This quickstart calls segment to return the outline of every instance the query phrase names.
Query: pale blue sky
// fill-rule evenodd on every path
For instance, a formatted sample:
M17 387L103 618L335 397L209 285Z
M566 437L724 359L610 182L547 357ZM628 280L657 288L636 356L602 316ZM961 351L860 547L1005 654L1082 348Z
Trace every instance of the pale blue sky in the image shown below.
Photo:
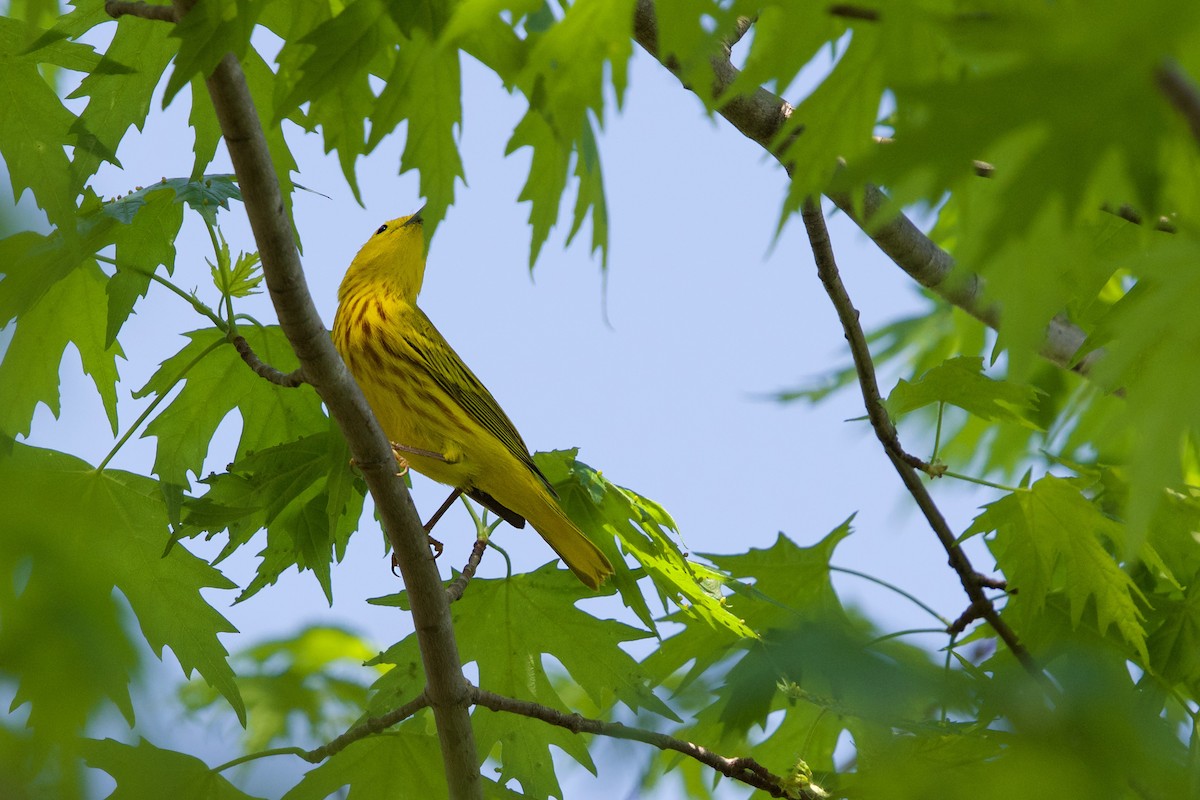
M812 544L856 511L855 534L838 548L835 563L877 575L905 587L952 619L968 605L941 549L911 504L865 422L844 421L864 414L857 391L845 391L817 408L768 402L760 395L793 386L847 362L843 333L820 286L798 218L771 247L786 177L777 164L723 121L706 119L698 102L653 60L637 50L623 111L610 113L600 143L611 222L606 324L602 313L604 290L598 261L588 258L586 230L569 250L553 235L531 279L528 270L528 207L514 201L526 177L528 152L504 158L505 141L523 109L489 72L466 61L462 152L468 181L433 242L421 305L505 408L533 449L580 447L580 457L612 480L658 501L673 515L694 552L737 552L770 545L781 530L801 545ZM354 203L334 159L322 154L319 138L287 131L301 169L297 180L327 196L300 192L294 199L309 284L326 325L332 324L338 283L350 259L379 223L420 206L415 174L396 177L402 134L392 136L357 169L366 209ZM242 606L230 607L236 592L207 595L243 634L223 638L231 651L320 621L348 625L384 647L410 629L401 613L363 602L397 589L369 512L345 562L334 570L335 607L330 610L313 576L292 573ZM912 284L847 220L834 216L829 223L844 278L868 329L921 307ZM131 130L118 154L126 169L104 168L92 184L105 197L190 170L192 159L185 90L165 114L154 114L142 135ZM183 341L174 334L206 323L158 286L124 330L126 390L120 404L122 431L146 403L128 397ZM68 350L60 421L40 407L30 442L99 460L113 444L95 392ZM193 752L214 765L236 754L228 719L188 724L149 701L158 688L139 698L139 719L154 744ZM930 626L932 620L903 600L857 578L836 576L838 589L887 630ZM191 217L180 240L175 282L211 301L208 236ZM579 768L561 775L569 797L608 797L629 779L609 760L598 781ZM496 533L521 570L538 566L554 555L537 536L502 528ZM988 495L939 484L934 491L953 527L961 531ZM465 513L457 508L437 529L448 550L440 567L462 566L472 534ZM113 465L144 473L153 461L153 441L134 439ZM227 419L204 470L219 470L228 462L241 422ZM234 250L254 248L239 205L220 220ZM253 545L221 568L242 586L253 576ZM444 498L444 489L417 477L413 494L426 515ZM239 308L264 320L274 319L264 294ZM927 454L928 442L911 430L906 441L912 451ZM480 574L502 575L502 560L486 558ZM971 541L977 568L989 570L993 562ZM640 745L619 744L604 749L634 758ZM246 788L271 794L265 771ZM223 152L209 171L230 171ZM218 548L188 545L211 557Z

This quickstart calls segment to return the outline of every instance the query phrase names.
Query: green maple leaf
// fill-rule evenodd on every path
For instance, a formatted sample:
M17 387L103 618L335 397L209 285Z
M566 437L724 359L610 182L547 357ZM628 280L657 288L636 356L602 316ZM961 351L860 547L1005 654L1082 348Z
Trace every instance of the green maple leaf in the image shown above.
M116 781L116 787L106 800L140 800L144 798L169 796L186 800L252 800L254 796L244 793L197 758L183 753L159 748L141 738L135 747L109 739L85 741L82 748L88 766L105 771Z
M1129 520L1131 528L1142 536L1157 507L1163 502L1163 488L1175 488L1184 477L1180 456L1200 431L1200 372L1185 367L1200 349L1200 320L1192 310L1200 289L1200 276L1195 267L1200 249L1191 239L1159 243L1131 261L1139 281L1101 319L1088 342L1088 349L1104 346L1104 357L1098 360L1092 375L1101 386L1124 391L1126 421L1135 434L1129 459L1130 477Z
M578 0L569 6L561 19L545 31L531 35L531 44L525 69L518 81L531 99L536 98L536 106L562 142L580 141L589 110L603 120L604 92L610 81L619 106L626 86L628 61L632 53L632 28L634 4L631 0Z
M743 555L703 554L722 571L738 581L729 585L738 593L730 601L756 631L776 627L791 627L798 618L828 619L840 617L844 612L830 580L830 560L837 545L851 533L851 517L825 536L820 542L808 547L800 547L781 533L771 548L753 548Z
M227 699L244 721L244 710L218 634L235 630L199 593L206 588L230 589L235 586L209 565L178 546L163 556L168 530L166 511L158 484L147 478L113 470L98 472L77 458L15 444L11 455L0 459L0 485L4 492L0 508L7 543L34 559L35 575L51 565L38 566L38 552L68 552L71 573L82 571L91 576L85 583L95 596L81 608L111 606L113 587L125 595L152 650L161 657L163 646L170 647L186 674L196 670ZM79 664L101 664L114 645L97 641L90 635L71 645L81 647ZM110 685L109 694L133 718L127 700ZM59 651L69 637L55 633L53 638ZM31 546L42 540L55 543L52 549ZM50 708L62 702L57 696L45 701ZM102 680L113 680L112 673L100 673ZM30 675L34 685L45 676ZM69 691L65 685L54 688L57 693ZM18 702L28 699L19 691Z
M406 726L403 731L378 734L355 742L305 774L304 778L282 797L286 800L323 800L347 786L346 800L392 800L399 797L440 798L449 797L437 736L421 733Z
M276 74L256 51L251 50L246 56L242 64L249 90L259 117L264 123L264 133L287 214L292 217L292 195L295 186L291 176L298 166L288 145L279 121L267 122L272 119L272 93L280 83ZM200 172L213 153L207 151L210 139L203 144L198 133L196 147L196 160L193 172ZM206 114L211 111L211 102L204 98L209 108L202 113ZM289 11L294 7L288 6Z
M844 21L831 14L820 13L808 2L786 2L751 8L749 3L734 3L729 11L730 15L757 16L744 65L727 92L727 96L749 93L764 85L773 85L777 93L783 95L803 68L813 60L824 45L836 41L847 29ZM693 25L698 22L692 13ZM724 30L718 23L717 31ZM687 8L687 2L678 4Z
M529 220L531 228L530 268L534 264L558 217L559 204L566 186L571 150L557 139L553 130L543 116L531 107L516 127L506 146L505 155L511 155L525 146L532 150L529 175L518 197L518 201L529 201L531 205Z
M453 5L450 16L438 37L439 44L451 48L459 48L492 69L511 92L526 62L529 41L518 36L515 28L525 21L527 30L530 15L544 8L543 0L464 0Z
M1162 602L1162 607L1154 609L1163 613L1162 623L1149 637L1147 644L1151 665L1156 673L1171 684L1184 684L1194 691L1200 679L1200 584L1192 583L1183 600L1170 600Z
M600 620L575 608L575 603L593 595L570 574L549 564L533 572L501 580L473 580L469 592L451 608L463 645L463 658L479 665L481 686L528 700L526 678L533 674L540 694L545 676L540 665L540 654L549 654L560 661L581 689L602 709L619 700L634 711L645 709L674 720L674 713L652 693L649 678L634 659L621 649L621 643L647 638L651 634L613 620ZM541 699L552 699L549 691Z
M73 128L76 118L64 106L53 89L39 73L39 62L56 63L89 73L100 61L89 46L59 41L32 52L25 50L36 29L15 19L0 16L0 106L8 110L0 119L0 152L10 177L14 203L27 187L52 224L62 227L71 227L77 190L71 183L69 164L63 147L78 145Z
M244 424L238 448L238 455L296 439L315 430L324 430L327 423L316 394L306 389L283 389L263 380L248 368L232 347L220 346L225 335L214 328L186 333L189 343L178 353L166 360L135 397L171 392L182 375L184 388L148 426L142 436L158 437L154 471L168 484L188 486L187 472L198 473L208 450L208 445L218 425L230 411L239 410ZM244 328L241 332L261 359L284 371L296 368L297 360L278 326Z
M544 654L559 660L578 686L599 708L606 708L617 700L635 711L645 709L674 720L674 712L653 694L648 674L619 646L624 642L640 640L651 634L612 620L599 620L577 609L574 603L594 595L567 571L547 565L535 571L501 580L474 579L463 597L451 607L463 661L477 663L481 687L498 693L566 710L543 665ZM594 773L595 769L583 740L564 730L522 716L497 714L482 710L474 716L477 741L481 754L497 749L502 766L500 780L519 779L526 792L538 796L561 795L548 748L556 746ZM371 601L376 604L408 606L404 593ZM405 648L393 648L381 659L393 663L404 661ZM394 696L396 683L384 680L378 688ZM409 669L400 678L411 686L418 677Z
M105 277L93 260L71 271L63 278L47 288L34 304L21 312L12 338L0 364L0 383L6 387L6 400L0 407L0 433L28 435L37 403L45 403L57 418L59 411L59 368L65 348L72 343L78 349L84 369L91 376L100 395L114 434L117 430L116 401L117 357L123 355L119 345L106 343L106 318ZM22 263L18 261L12 268L18 271L26 269L36 270L43 265L37 258ZM11 277L0 283L0 296L8 289L18 290L21 279L10 287ZM35 238L26 238L23 242L35 244Z
M782 148L781 159L792 166L792 176L782 210L778 230L782 230L783 225L791 214L799 210L807 198L827 189L842 158L852 164L875 147L871 135L876 122L887 73L880 51L883 46L879 32L868 28L856 28L854 36L845 47L831 74L796 107L777 135L773 145Z
M461 125L461 81L458 50L435 43L424 31L415 28L409 40L401 42L391 74L373 107L370 135L366 145L368 153L403 121L407 121L405 145L401 158L400 173L416 168L420 173L420 193L428 200L424 214L434 223L441 220L454 198L455 180L464 178L463 166L455 139L455 128ZM426 240L431 239L436 225L426 225Z
M576 148L574 174L578 182L577 193L571 228L567 236L566 245L570 244L581 229L591 211L592 239L590 249L592 253L601 251L601 268L606 269L607 263L608 214L601 169L599 152L590 120L588 119Z
M297 717L302 721L311 740L329 740L348 729L361 714L367 698L367 688L363 677L379 671L363 669L362 664L377 654L377 650L356 634L346 629L326 626L309 626L292 636L261 642L235 655L234 662L238 667L238 685L246 702L248 724L243 745L246 752L257 752L295 736ZM183 694L184 703L193 711L208 707L218 701L218 694L194 682L187 686Z
M72 130L78 136L80 144L73 157L70 174L75 188L81 188L105 161L121 166L115 155L125 134L131 126L143 128L149 112L152 94L175 51L175 47L168 37L172 27L133 18L126 18L119 21L102 63L103 68L89 72L69 98L88 98L88 102Z
M556 490L560 505L615 565L623 562L622 550L631 554L646 571L661 594L676 603L688 613L714 627L726 629L738 636L753 637L752 631L726 608L713 588L704 584L705 572L687 561L669 532L677 530L676 523L661 506L633 491L612 483L599 472L576 459L577 449L535 453L535 461ZM654 621L633 575L619 568L611 580L626 604L651 631L655 630ZM614 544L614 537L620 544L620 551Z
M343 173L356 199L361 202L355 171L356 159L366 151L364 120L372 115L375 99L368 82L368 69L385 50L385 42L397 34L383 5L376 0L354 0L333 17L325 19L298 39L290 40L280 55L281 70L286 76L277 89L272 128L307 101L309 106L301 124L311 132L321 127L327 153L336 149Z
M830 580L829 560L838 543L851 532L848 520L816 544L802 549L781 534L773 546L766 549L752 549L741 556L705 554L720 570L713 573L713 581L734 591L723 603L726 613L739 619L743 627L751 631L791 627L805 619L821 620L839 616L844 613ZM653 675L672 675L690 663L689 671L679 680L678 689L685 688L717 663L756 644L757 637L730 636L734 631L701 624L680 614L674 614L667 620L685 624L684 628L665 640L643 663ZM753 586L744 579L753 579Z
M163 266L169 275L173 270L176 253L174 241L182 225L183 207L177 200L177 193L167 187L152 187L143 194L143 202L122 225L115 226L112 230L116 251L117 273L109 280L106 290L108 297L108 311L105 341L110 345L115 342L121 328L132 312L135 304L147 291L151 278L144 272Z
M526 146L532 149L530 174L517 199L530 201L531 245L530 264L532 268L559 215L559 205L568 180L573 158L579 185L569 242L580 229L590 210L593 235L592 250L600 250L605 260L607 253L607 217L598 152L594 141L593 120L601 125L604 117L604 72L609 70L619 106L623 95L628 61L631 53L630 32L633 5L627 1L589 0L572 4L560 21L540 29L525 25L531 32L522 70L514 79L531 103L506 146L506 156Z
M332 604L331 560L342 560L350 534L355 530L362 511L365 487L349 470L349 451L339 431L330 430L257 451L238 459L227 472L204 479L210 490L201 498L185 502L184 530L214 533L228 529L230 540L216 560L222 561L264 527L267 531L267 542L256 575L237 600L241 602L277 580L285 570L295 565L299 570L311 569Z
M983 372L983 361L981 357L960 356L946 361L928 371L912 382L901 379L884 402L889 414L894 420L919 408L936 403L947 403L963 409L983 420L1011 422L1032 428L1038 427L1031 419L1039 394L1036 388L988 378Z
M1069 600L1072 626L1078 627L1089 600L1094 604L1099 631L1102 635L1112 624L1145 661L1148 657L1141 604L1146 598L1118 563L1109 547L1121 554L1127 544L1125 527L1109 517L1083 495L1074 481L1048 475L1028 489L1018 490L985 507L963 536L995 531L988 544L1009 583L1020 591L1021 604L1028 614L1038 614L1050 592L1063 591Z
M265 4L262 0L214 0L210 2L194 5L179 22L169 28L169 37L180 40L175 61L175 67L166 85L163 102L165 108L179 91L196 75L209 76L228 52L242 60L249 47L250 36Z
M216 233L219 243L216 255L217 263L209 262L211 276L214 284L223 297L227 296L237 298L246 297L257 293L255 290L263 278L260 267L260 259L257 253L239 253L237 260L232 262L230 248L218 229Z
M705 87L712 83L711 59L722 55L725 38L732 29L739 13L738 3L709 3L699 4L685 0L662 0L655 4L654 10L658 25L658 54L660 58L670 58L682 81L688 86ZM700 91L697 97L714 111L710 92ZM746 82L753 89L758 89L759 84ZM807 30L814 26L806 26L796 30Z

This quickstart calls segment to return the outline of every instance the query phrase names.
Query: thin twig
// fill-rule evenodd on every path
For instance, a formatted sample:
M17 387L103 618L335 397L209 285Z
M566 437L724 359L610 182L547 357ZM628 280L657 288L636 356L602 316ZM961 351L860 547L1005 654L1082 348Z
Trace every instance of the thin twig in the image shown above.
M1176 62L1168 61L1155 70L1156 83L1171 104L1186 120L1194 138L1200 143L1200 89L1183 71Z
M488 545L488 540L482 537L477 539L467 562L460 574L452 583L448 585L446 590L450 604L456 601L462 597L469 582L474 576Z
M496 712L514 713L564 728L574 733L585 733L642 742L664 750L671 750L692 758L724 775L766 792L774 797L790 797L814 800L825 797L825 792L814 785L793 784L788 779L775 775L751 757L732 758L719 755L697 744L648 730L562 712L539 704L503 696L472 686L471 699L473 703Z
M317 763L339 752L352 743L373 734L379 733L413 715L430 704L423 691L416 698L397 709L377 717L370 718L363 722L354 726L339 736L322 746L306 752L302 757L311 763Z
M122 0L108 0L105 4L105 10L108 15L114 18L118 18L122 16L134 16L155 21L176 22L178 18L175 7L167 5L155 5L142 2L126 2Z
M883 407L868 346L859 321L859 316L840 278L823 214L818 204L810 199L803 207L802 214L821 281L836 310L848 340L868 414L876 434L906 487L922 511L947 553L949 560L973 606L992 627L1027 671L1040 680L1044 680L1044 674L1014 632L1000 616L983 592L983 583L939 510L900 445L894 428Z
M302 367L286 374L264 362L257 356L245 338L240 335L235 334L230 337L230 340L243 360L256 374L272 383L287 388L294 388L306 383Z

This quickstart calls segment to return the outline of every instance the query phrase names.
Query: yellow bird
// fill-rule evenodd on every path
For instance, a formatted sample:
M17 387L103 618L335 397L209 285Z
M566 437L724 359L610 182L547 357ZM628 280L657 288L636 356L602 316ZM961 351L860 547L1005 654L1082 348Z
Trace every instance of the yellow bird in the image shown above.
M528 521L584 583L595 590L614 570L602 552L575 526L558 505L552 487L535 464L518 431L495 400L416 304L425 272L424 237L420 212L382 224L356 255L341 282L333 331L334 342L398 454L417 472L462 491L518 528Z

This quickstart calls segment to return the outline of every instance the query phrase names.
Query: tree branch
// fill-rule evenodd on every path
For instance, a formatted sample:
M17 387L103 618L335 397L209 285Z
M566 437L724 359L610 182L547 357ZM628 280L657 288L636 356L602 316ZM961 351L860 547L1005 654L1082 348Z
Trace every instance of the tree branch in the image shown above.
M270 382L285 388L295 388L307 382L304 376L302 368L286 374L264 362L258 357L244 337L233 333L229 338L244 362L259 376Z
M438 731L450 796L456 800L482 798L479 764L468 711L468 683L463 676L445 591L427 545L426 535L405 485L396 478L392 450L362 395L336 351L311 299L297 252L294 235L260 123L239 61L227 53L206 82L237 177L263 266L266 283L281 326L298 357L304 371L344 433L353 456L365 478L400 566L412 605L412 615L428 681L426 691ZM181 19L196 0L176 0L176 12Z
M870 353L856 310L840 278L824 218L818 203L810 199L804 205L802 215L814 256L819 277L837 312L851 350L863 397L871 423L889 458L947 553L950 565L957 574L976 614L987 621L1026 670L1038 680L1045 680L1044 674L1014 632L1000 616L983 591L985 585L991 584L976 572L967 556L957 544L956 538L910 462L910 458L900 447L894 426L886 413L878 389Z
M848 194L832 193L829 198L868 235L890 259L920 284L993 328L998 328L1000 317L998 306L985 302L982 292L983 282L977 274L950 277L955 262L948 253L937 246L904 215L882 216L889 199L878 187L867 185L860 205ZM748 96L724 97L740 71L731 64L727 47L722 55L711 60L713 79L704 100L722 99L717 111L738 130L773 155L790 174L792 166L782 157L784 143L777 142L780 131L795 109L780 97L760 87ZM1059 366L1087 374L1098 355L1094 351L1077 364L1073 359L1086 337L1084 332L1064 318L1056 317L1049 325L1040 351L1042 356ZM633 35L638 44L678 77L678 67L668 55L659 54L657 20L653 0L637 0ZM687 86L693 91L700 95L698 88Z
M827 796L823 790L801 778L795 781L775 775L752 758L732 758L719 755L702 746L653 731L566 713L535 703L496 694L472 685L470 690L473 703L496 712L507 712L529 717L564 728L576 734L585 733L642 742L664 750L671 750L692 758L722 774L768 793L774 797L804 798L808 800L818 800Z
M447 596L450 603L456 602L462 597L470 580L473 578L484 553L488 545L488 540L480 536L475 542L468 560L461 573L446 589Z
M377 717L372 717L353 727L321 747L305 752L303 758L311 763L317 763L341 751L354 742L382 731L412 716L430 704L426 695L423 691L416 698L397 709Z

